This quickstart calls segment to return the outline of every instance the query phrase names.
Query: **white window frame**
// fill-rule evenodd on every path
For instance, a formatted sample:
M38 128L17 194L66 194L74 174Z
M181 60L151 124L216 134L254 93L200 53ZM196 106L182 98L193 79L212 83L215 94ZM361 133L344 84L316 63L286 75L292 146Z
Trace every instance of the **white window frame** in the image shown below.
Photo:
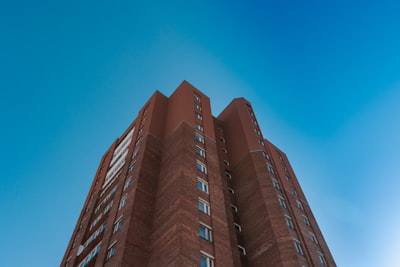
M287 205L286 201L282 196L278 196L278 198L280 206L286 209L287 209Z
M280 190L281 190L280 185L278 181L279 180L273 179L272 178L273 185L275 189Z
M323 253L322 253L318 251L318 254L319 262L326 266L327 266L327 263Z
M235 229L240 232L242 232L242 230L241 225L240 225L236 223L234 223Z
M121 198L118 210L121 210L126 204L128 195L127 194L125 195Z
M296 205L299 209L304 210L303 206L301 202L302 201L296 200Z
M318 241L315 234L311 232L309 232L310 236L311 239L313 243L318 244Z
M205 214L210 216L210 204L206 201L200 198L198 200L198 207L199 211L203 212Z
M205 174L207 174L207 168L205 164L200 161L197 161L196 164L196 169L201 172Z
M246 254L246 250L243 246L239 245L238 246L239 252L243 255L245 256Z
M292 229L295 229L294 225L293 220L290 216L286 215L285 216L285 220L288 227Z
M227 188L228 190L231 194L235 194L235 190L232 188L228 186Z
M107 259L107 261L111 259L115 254L116 250L116 245L117 241L114 241L109 247L107 251L106 261Z
M205 252L201 251L200 252L200 266L202 262L202 259L204 259L206 264L204 267L214 267L214 257L211 255ZM201 267L203 267L202 265Z
M204 158L206 157L206 153L205 150L198 146L195 146L195 150L196 154Z
M274 174L275 174L275 172L273 166L271 164L267 164L267 168L269 173Z
M209 226L201 222L199 224L199 234L200 238L201 238L210 242L212 242L213 241L212 236L212 228ZM202 228L204 231L204 236L202 236Z
M116 221L115 219L113 230L113 234L114 234L120 230L122 226L123 216L120 216Z
M204 144L204 136L198 133L195 133L195 140L200 143Z
M202 127L200 124L196 123L194 126L194 128L202 132L204 131L203 125Z
M197 181L198 189L208 194L209 192L208 182L204 180L199 177L198 176Z
M295 248L296 252L300 255L304 255L304 251L300 241L296 239L293 239L293 241Z
M194 116L195 118L199 120L202 120L202 115L200 113L196 112L195 111Z
M232 210L236 213L238 213L238 207L232 204L231 205Z

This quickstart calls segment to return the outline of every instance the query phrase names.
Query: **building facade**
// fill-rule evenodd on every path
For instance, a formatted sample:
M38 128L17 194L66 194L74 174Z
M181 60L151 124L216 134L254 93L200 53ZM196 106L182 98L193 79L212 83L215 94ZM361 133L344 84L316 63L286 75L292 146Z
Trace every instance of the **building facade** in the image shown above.
M117 139L103 156L61 264L61 267L98 267L102 266L141 267L199 266L204 267L259 267L296 266L303 267L336 265L288 160L284 153L263 137L250 103L244 98L234 99L217 118L212 116L209 97L184 81L169 98L157 91L140 110L137 117L119 139Z

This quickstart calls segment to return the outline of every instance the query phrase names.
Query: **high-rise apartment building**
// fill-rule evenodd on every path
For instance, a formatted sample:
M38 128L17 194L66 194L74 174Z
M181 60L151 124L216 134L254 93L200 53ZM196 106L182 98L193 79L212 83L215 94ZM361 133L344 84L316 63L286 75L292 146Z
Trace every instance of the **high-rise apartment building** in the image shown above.
M114 142L102 158L60 267L96 267L105 266L138 267L186 267L190 266L213 267L259 267L296 266L303 267L336 265L288 160L283 152L264 138L250 103L244 98L234 99L217 118L212 116L210 105L210 99L188 83L184 81L169 98L157 91L140 110L137 117L121 137Z

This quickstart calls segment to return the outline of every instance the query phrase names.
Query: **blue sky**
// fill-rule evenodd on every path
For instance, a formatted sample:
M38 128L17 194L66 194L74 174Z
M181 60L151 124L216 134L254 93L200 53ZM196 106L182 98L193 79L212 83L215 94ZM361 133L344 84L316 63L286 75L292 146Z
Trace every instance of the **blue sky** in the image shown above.
M1 148L0 209L2 213L0 253L4 267L30 267L59 266L101 156L136 116L137 112L157 88L168 97L184 78L211 98L215 116L235 97L245 97L252 103L264 135L287 153L338 266L361 267L375 266L394 267L399 265L399 212L395 205L400 203L399 185L400 131L400 21L398 17L399 1L247 1L112 1L16 1L0 2L0 88Z

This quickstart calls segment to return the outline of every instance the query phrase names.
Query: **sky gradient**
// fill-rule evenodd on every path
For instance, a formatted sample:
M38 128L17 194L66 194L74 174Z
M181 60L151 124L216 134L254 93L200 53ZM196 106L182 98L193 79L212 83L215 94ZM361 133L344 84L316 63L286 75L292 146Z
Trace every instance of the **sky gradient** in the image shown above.
M251 102L265 137L286 152L338 266L351 267L399 267L400 213L395 205L399 204L400 114L400 2L396 1L284 1L145 1L17 1L0 1L0 92L1 146L0 209L2 213L0 252L3 267L47 267L59 266L102 155L136 117L140 109L157 88L168 97L184 79L188 81L211 98L213 113L216 117L233 98L244 97Z

